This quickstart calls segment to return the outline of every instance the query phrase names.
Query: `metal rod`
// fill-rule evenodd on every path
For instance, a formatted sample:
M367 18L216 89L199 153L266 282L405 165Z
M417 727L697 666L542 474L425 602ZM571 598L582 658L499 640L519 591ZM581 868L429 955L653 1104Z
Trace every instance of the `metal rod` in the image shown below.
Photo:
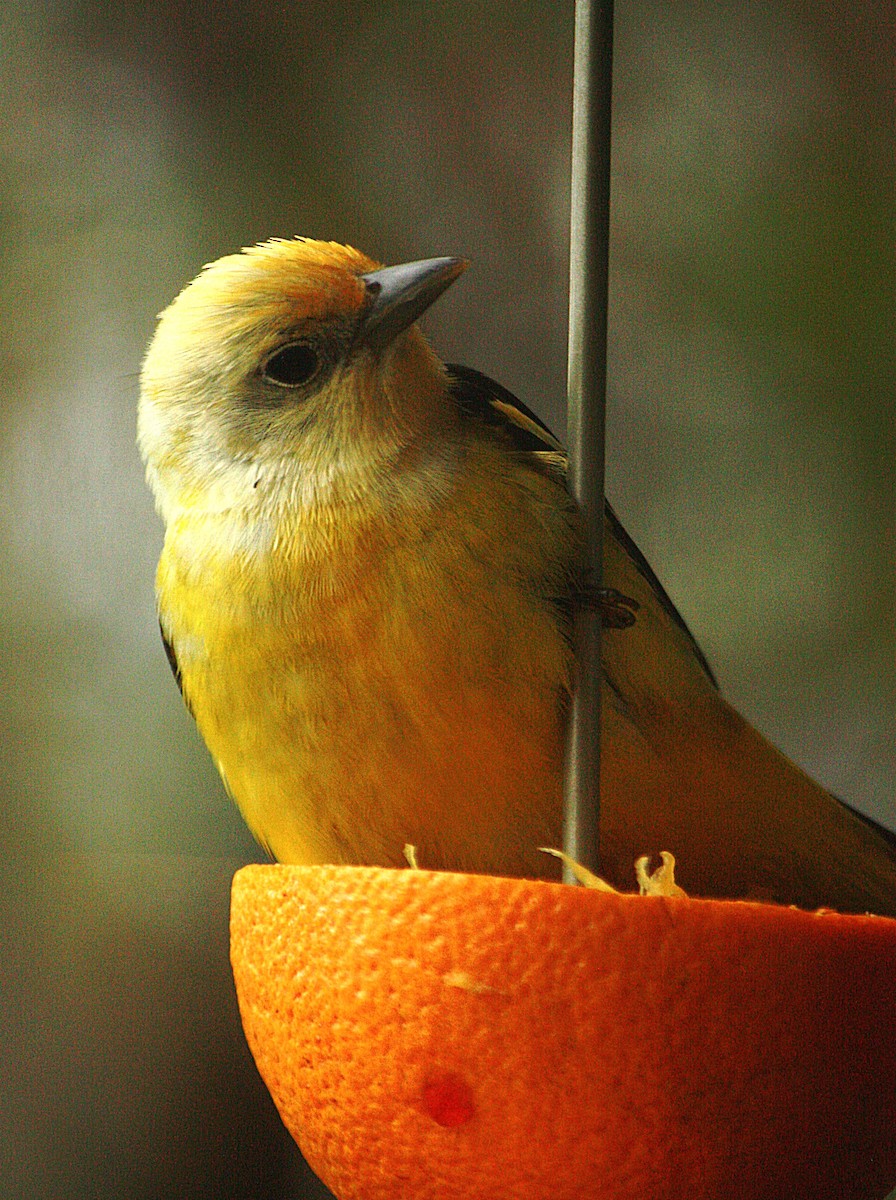
M604 437L606 392L613 0L576 0L573 99L570 283L568 371L568 414L569 488L585 516L591 566L590 588L595 592L602 586L604 498ZM600 788L601 613L597 605L581 605L576 617L577 679L571 706L564 773L564 852L591 871L599 870ZM574 881L565 868L564 881Z

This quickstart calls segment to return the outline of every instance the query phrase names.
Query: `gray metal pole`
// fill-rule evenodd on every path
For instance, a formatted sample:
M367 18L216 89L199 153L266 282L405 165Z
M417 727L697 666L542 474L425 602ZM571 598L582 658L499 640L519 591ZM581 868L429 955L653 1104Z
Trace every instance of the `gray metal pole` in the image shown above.
M604 437L606 390L613 0L576 0L573 104L570 287L568 370L568 420L569 486L586 519L592 568L591 586L596 589L602 585L604 494ZM564 775L564 851L592 872L599 869L600 767L601 614L595 606L582 607L576 618L577 682L570 715ZM573 882L570 872L563 870L565 882Z

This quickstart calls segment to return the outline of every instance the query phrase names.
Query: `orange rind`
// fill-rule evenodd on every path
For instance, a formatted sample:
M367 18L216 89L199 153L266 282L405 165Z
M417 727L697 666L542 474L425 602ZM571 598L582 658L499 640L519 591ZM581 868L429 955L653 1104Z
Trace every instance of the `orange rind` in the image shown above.
M310 1164L341 1200L798 1200L883 1200L896 1181L896 920L673 895L623 895L516 879L380 868L253 866L236 873L232 905L232 960L244 1029L261 1075Z

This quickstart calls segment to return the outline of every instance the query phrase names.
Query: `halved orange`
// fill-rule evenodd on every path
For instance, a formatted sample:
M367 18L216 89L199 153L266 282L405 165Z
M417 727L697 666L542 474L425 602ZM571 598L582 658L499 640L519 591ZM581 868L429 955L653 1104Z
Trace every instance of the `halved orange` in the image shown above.
M828 1200L882 1200L896 1181L896 919L818 913L744 902L619 895L516 879L375 868L252 866L235 875L232 905L232 959L244 1029L261 1074L309 1162L341 1200Z

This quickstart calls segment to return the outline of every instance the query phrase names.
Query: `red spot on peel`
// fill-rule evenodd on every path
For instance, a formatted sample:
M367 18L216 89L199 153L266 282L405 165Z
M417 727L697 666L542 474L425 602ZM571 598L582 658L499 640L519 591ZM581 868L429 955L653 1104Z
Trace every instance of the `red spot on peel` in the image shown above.
M424 1111L438 1124L444 1127L451 1128L462 1126L471 1120L476 1112L472 1090L465 1080L456 1074L444 1074L430 1079L424 1086L422 1095Z

